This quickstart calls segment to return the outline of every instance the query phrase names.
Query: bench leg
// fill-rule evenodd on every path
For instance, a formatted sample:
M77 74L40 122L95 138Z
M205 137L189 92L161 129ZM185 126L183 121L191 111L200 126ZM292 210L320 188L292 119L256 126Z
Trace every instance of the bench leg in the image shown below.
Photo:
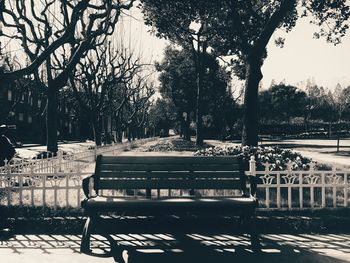
M259 233L257 225L256 215L254 214L250 216L248 220L249 226L249 232L251 239L251 247L254 252L260 252L261 247L260 246Z
M90 245L91 228L92 228L93 221L91 216L89 216L86 221L83 230L81 244L80 248L80 252L84 253L88 253L91 252Z

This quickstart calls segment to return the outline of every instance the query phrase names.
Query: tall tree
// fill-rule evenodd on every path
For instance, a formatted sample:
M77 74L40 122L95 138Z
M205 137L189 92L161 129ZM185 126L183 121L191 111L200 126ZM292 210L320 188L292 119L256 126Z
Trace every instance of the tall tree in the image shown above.
M149 120L150 128L154 130L154 134L158 134L157 135L161 134L161 130L165 131L165 135L169 135L169 129L171 128L175 128L176 117L176 109L174 104L170 99L166 99L162 98L164 99L158 99L151 107L149 113Z
M338 83L335 88L332 94L333 100L333 107L335 111L335 117L338 124L337 145L337 151L339 152L340 139L341 133L340 135L341 129L341 123L346 115L347 111L347 109L350 105L350 91L349 87L347 88L342 88L342 86Z
M191 51L192 55L189 57L192 58L195 71L196 81L196 96L195 111L197 131L196 140L197 145L203 145L203 133L202 129L203 123L203 109L204 105L203 100L203 92L204 86L203 79L205 71L204 62L208 47L208 42L210 37L207 22L203 13L201 13L201 1L193 1L187 0L183 1L161 0L142 0L142 6L145 17L146 24L157 28L157 36L165 38L187 50Z
M196 99L196 77L194 73L195 69L190 54L187 49L182 51L169 46L165 49L164 55L164 59L161 63L157 64L157 70L161 72L159 77L160 83L160 92L164 98L170 99L174 104L177 110L179 120L181 124L181 130L185 140L190 140L190 125L192 116L195 111Z
M184 49L179 50L170 46L165 49L165 56L163 61L156 67L161 73L159 78L160 82L160 91L163 96L171 100L177 108L178 113L178 117L182 125L185 139L190 140L190 135L189 128L191 120L191 116L195 115L196 111L196 71L194 62L190 57L191 51ZM233 100L230 100L231 96L229 92L228 84L230 80L228 73L219 64L212 55L206 54L202 59L203 66L206 70L202 76L203 88L201 98L203 104L202 109L202 115L205 122L203 125L203 135L208 134L208 128L210 127L211 133L220 133L222 128L226 123L225 113L233 108Z
M133 88L134 91L127 102L124 109L122 118L126 128L128 132L128 140L139 138L143 137L144 133L143 129L147 122L149 109L152 103L151 97L154 95L155 91L153 82L149 81L147 77L137 75L130 84Z
M258 1L245 1L241 0L231 1L222 1L217 9L211 10L212 14L212 29L216 31L213 43L214 48L221 54L235 55L235 59L232 61L237 69L239 69L238 73L245 79L244 112L242 139L242 145L257 145L258 141L257 133L258 129L257 106L259 83L263 76L261 70L264 60L267 55L266 48L272 36L278 28L284 28L288 33L295 25L297 20L301 17L310 15L312 18L312 22L320 26L320 30L314 35L317 37L325 36L329 42L338 43L348 27L347 23L350 13L349 7L345 0L335 1L328 1L324 0L320 1L313 0L309 1L302 0ZM276 44L283 46L283 38L277 38ZM327 28L322 26L327 24Z
M139 59L133 59L132 55L123 50L113 50L109 42L107 45L100 46L95 49L88 52L84 59L81 60L75 70L70 76L70 84L74 92L75 98L78 102L81 109L88 116L90 124L92 128L96 145L101 145L101 134L103 129L102 124L102 118L105 118L106 112L111 117L117 110L119 112L134 91L127 88L140 68ZM118 108L114 108L116 95L123 96Z
M18 70L1 73L2 77L11 78L25 74L34 74L35 78L47 86L47 106L46 110L47 144L47 151L57 152L57 128L58 118L57 111L59 90L66 85L70 75L80 60L90 50L104 43L107 37L112 34L122 10L132 8L133 0L122 2L109 0L93 2L86 0L74 1L44 0L39 4L33 0L21 0L9 1L2 0L1 5L1 11L0 20L5 27L1 32L0 37L13 38L18 40L30 61L29 65ZM38 74L43 70L45 74Z
M337 44L348 28L347 21L350 15L349 5L346 0L331 1L325 0L279 0L269 1L261 0L257 1L247 0L224 0L219 2L210 0L201 0L195 1L185 0L169 1L143 0L145 12L148 21L157 28L159 36L165 35L171 40L173 36L183 35L188 36L188 27L192 18L205 22L205 28L209 35L208 44L220 55L228 55L233 56L232 63L237 74L245 80L244 107L244 115L242 137L242 144L256 146L258 142L258 123L257 108L259 83L263 76L261 70L263 62L267 55L266 48L272 36L278 28L283 28L288 32L293 28L300 17L311 16L311 21L320 27L319 31L315 33L316 37L324 36L330 42ZM277 44L283 45L283 38L277 38Z

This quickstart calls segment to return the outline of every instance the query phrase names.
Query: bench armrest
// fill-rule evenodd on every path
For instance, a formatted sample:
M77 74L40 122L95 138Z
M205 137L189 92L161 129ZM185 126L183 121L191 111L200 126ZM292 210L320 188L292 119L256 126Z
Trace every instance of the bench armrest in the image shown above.
M85 177L82 181L82 185L83 191L86 197L86 198L90 198L90 188L89 190L90 186L89 188L90 183L90 179L93 178L94 175L90 175L92 176Z

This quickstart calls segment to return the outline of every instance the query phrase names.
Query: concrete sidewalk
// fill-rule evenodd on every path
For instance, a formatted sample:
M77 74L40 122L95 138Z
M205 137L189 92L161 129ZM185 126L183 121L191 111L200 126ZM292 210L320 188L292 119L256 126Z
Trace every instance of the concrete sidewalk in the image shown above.
M26 159L31 159L36 156L41 152L45 152L46 150L46 146L44 145L32 145L30 146L16 148L17 154L18 152L19 157ZM58 146L59 150L61 150L67 152L82 151L80 150L89 149L87 148L95 145L93 141L88 141L86 142L82 142L64 143L60 143Z
M291 140L269 141L263 141L262 144L264 146L276 146L293 150L301 154L306 157L310 158L314 161L327 164L334 165L338 167L343 167L350 168L350 139L340 139L340 145L339 152L337 152L337 140L331 139L321 139L323 140L316 139L304 140L301 139L297 140Z
M262 235L262 252L258 254L251 252L249 244L249 237L227 233L210 234L194 233L175 234L171 233L144 233L140 234L114 234L107 238L99 235L92 235L92 253L88 255L79 253L79 249L81 236L77 235L18 235L6 241L0 241L0 257L2 262L18 263L22 262L27 263L48 262L52 263L99 262L121 262L118 254L123 254L125 261L129 257L129 262L168 262L209 262L266 262L270 263L277 262L289 263L302 262L308 263L319 262L328 262L337 263L350 262L350 235L333 234L319 235L300 234L296 235L284 234L270 234ZM129 249L128 254L122 252L123 249Z

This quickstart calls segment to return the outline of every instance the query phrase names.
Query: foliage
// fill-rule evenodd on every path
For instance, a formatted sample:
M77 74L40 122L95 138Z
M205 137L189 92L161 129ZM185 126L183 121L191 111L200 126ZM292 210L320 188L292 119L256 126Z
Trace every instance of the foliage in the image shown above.
M332 93L326 93L326 91L323 87L319 87L316 85L308 85L306 89L307 98L306 99L306 107L305 112L307 120L312 119L314 120L333 121L335 120L336 115Z
M292 117L299 117L303 116L305 107L306 99L306 94L302 91L293 86L281 84L273 86L267 90L261 91L259 95L259 101L260 119L265 120L281 122L289 122Z
M289 163L291 166L292 170L306 170L310 168L311 159L304 157L298 153L292 151L287 149L283 149L276 147L251 147L247 146L239 147L227 147L215 146L200 150L195 153L196 156L212 156L235 155L242 155L246 161L250 160L250 156L255 156L256 164L258 170L264 170L265 166L263 165L266 163L270 164L269 169L275 171L286 170Z
M157 68L161 73L159 78L160 82L160 93L166 98L172 101L176 108L178 122L183 118L183 113L186 113L187 118L191 118L195 113L196 107L196 78L194 62L191 58L192 54L189 50L184 49L180 50L170 46L166 48L164 60L161 63L157 64ZM235 119L235 103L229 91L228 86L230 78L228 74L210 54L206 54L203 62L206 69L203 76L203 85L202 100L203 106L202 110L206 137L215 137L228 127L232 126Z
M167 130L174 127L175 126L176 116L176 111L175 106L172 101L165 99L159 99L154 103L156 104L152 105L149 111L149 123L151 127L154 127L156 134L160 134L159 133L162 129Z
M350 115L349 109L350 103L350 85L346 88L342 88L342 86L338 83L335 88L333 92L328 95L330 98L329 100L334 113L334 121L340 122L345 119L348 119Z
M159 90L163 97L171 100L180 112L192 112L195 110L196 98L196 88L194 72L194 66L193 61L191 58L192 54L186 50L182 51L169 46L164 50L164 58L162 62L156 65L157 70L161 73L159 77L160 84L160 88Z

